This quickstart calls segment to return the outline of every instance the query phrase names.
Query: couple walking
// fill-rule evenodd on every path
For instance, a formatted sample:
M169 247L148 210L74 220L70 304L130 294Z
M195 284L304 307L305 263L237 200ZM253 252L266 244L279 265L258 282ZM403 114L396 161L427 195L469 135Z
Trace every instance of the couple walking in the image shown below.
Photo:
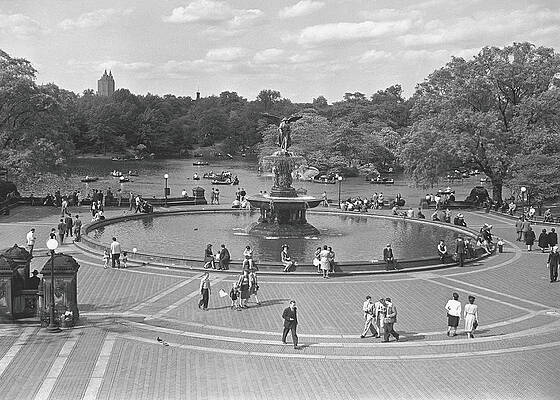
M377 302L373 303L370 295L368 295L363 305L363 309L365 322L365 326L360 338L365 338L366 335L369 329L375 338L381 337L381 332L383 329L383 342L389 342L389 338L392 334L398 342L400 337L394 329L394 325L397 321L397 310L389 297L385 298L380 298Z

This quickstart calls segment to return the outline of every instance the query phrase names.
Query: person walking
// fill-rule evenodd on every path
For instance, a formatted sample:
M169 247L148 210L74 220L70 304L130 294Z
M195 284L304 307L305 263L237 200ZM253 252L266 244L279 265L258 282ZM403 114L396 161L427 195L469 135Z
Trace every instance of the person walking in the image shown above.
M457 293L453 293L452 296L453 298L448 301L445 307L447 313L448 327L447 332L447 336L457 336L456 332L461 314L461 304L458 300L459 296Z
M469 303L465 305L464 310L465 328L465 332L468 338L474 338L474 333L473 335L474 330L478 327L478 307L474 303L475 297L471 295L468 298Z
M198 307L205 311L208 309L209 297L211 293L211 286L210 282L209 273L208 271L205 271L201 279L200 284L199 291L200 289L201 298L198 304Z
M558 268L560 260L560 253L558 253L558 246L556 245L557 246L553 246L549 255L547 263L547 268L549 269L550 277L550 282L552 283L557 281L558 277Z
M394 266L395 261L393 251L391 247L391 244L387 244L386 248L383 251L383 258L386 264L386 266L385 270L387 271L391 269L396 269Z
M364 313L365 324L360 338L365 338L369 329L374 337L378 337L378 333L376 330L374 322L374 316L375 310L374 305L371 299L371 296L367 295L364 303L362 308Z
M390 335L393 335L398 342L401 336L394 330L394 325L397 321L397 308L392 304L391 298L387 297L385 300L386 306L386 316L384 320L384 338L383 342L389 342Z
M62 246L65 235L66 229L66 225L63 218L61 218L59 223L57 226L58 234L60 241L60 243Z
M208 244L205 250L204 264L203 268L207 269L210 268L215 269L214 261L215 261L214 255L213 253L212 244Z
M79 215L75 215L75 220L73 225L74 227L74 233L76 243L81 241L81 234L82 222L79 218Z
M35 228L31 228L29 232L28 232L26 236L27 246L28 247L30 256L34 255L33 254L33 249L36 242Z
M121 246L119 242L117 241L116 237L112 237L112 242L110 247L111 251L111 264L112 268L115 268L115 263L120 270L120 260Z
M527 250L530 251L532 251L532 247L534 243L535 239L535 234L530 225L524 235L525 239L525 242L527 246Z
M230 254L228 250L225 245L226 244L221 244L221 249L219 255L219 264L218 269L221 270L228 270L229 268L230 258Z
M558 238L555 228L551 228L550 232L548 234L548 244L552 247L556 246L558 243Z
M260 302L258 296L259 285L258 282L257 274L255 270L251 270L250 275L249 273L250 287L249 291L250 296L254 296L256 301L256 305L260 305Z
M291 300L288 307L283 311L282 316L284 320L284 325L282 337L282 343L287 344L286 340L288 332L292 331L291 332L294 349L298 349L298 338L296 330L298 322L297 317L297 309L295 300Z
M517 220L515 224L517 236L517 241L521 241L523 236L523 230L522 232L524 217L522 216L520 216L518 220Z
M464 261L466 253L466 249L464 240L460 237L458 237L456 241L456 248L457 260L459 267L463 267L464 265Z
M377 337L381 337L381 333L384 329L384 320L386 316L386 310L387 312L385 300L384 298L380 298L377 302L374 303L374 320L375 328L377 331Z
M542 229L542 231L539 236L538 241L538 245L542 252L544 253L546 248L547 251L548 249L548 234L546 230L547 229Z

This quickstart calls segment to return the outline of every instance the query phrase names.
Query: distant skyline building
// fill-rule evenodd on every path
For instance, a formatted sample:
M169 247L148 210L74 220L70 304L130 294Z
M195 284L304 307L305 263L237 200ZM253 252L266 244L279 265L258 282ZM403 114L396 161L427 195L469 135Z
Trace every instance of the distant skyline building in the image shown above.
M98 90L97 94L100 96L104 96L108 97L112 96L115 90L115 82L111 70L108 75L106 69L103 75L98 81Z

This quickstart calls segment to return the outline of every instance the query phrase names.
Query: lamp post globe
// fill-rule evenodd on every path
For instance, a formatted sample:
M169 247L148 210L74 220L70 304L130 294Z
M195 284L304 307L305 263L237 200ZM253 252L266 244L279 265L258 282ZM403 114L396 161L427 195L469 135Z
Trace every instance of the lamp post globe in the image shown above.
M527 199L527 203L528 201L527 188L524 186L523 185L520 189L522 198L522 203L525 202L526 197Z
M53 333L61 331L55 323L55 313L54 311L55 307L54 286L54 259L55 251L58 247L59 244L57 240L51 237L46 243L47 247L50 251L51 255L51 274L50 297L50 311L49 326L47 327L47 331Z

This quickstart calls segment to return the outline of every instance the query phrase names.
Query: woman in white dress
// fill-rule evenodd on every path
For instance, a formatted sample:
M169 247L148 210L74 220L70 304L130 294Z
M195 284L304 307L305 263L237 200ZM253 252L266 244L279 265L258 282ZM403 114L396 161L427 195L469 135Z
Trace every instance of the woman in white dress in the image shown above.
M465 305L464 309L465 329L466 335L467 333L467 338L474 338L473 332L478 325L478 311L477 313L478 307L474 303L475 297L471 295L468 297L469 303Z
M323 273L323 278L329 279L330 259L330 253L327 246L325 244L319 255L320 259L320 263L321 269Z

